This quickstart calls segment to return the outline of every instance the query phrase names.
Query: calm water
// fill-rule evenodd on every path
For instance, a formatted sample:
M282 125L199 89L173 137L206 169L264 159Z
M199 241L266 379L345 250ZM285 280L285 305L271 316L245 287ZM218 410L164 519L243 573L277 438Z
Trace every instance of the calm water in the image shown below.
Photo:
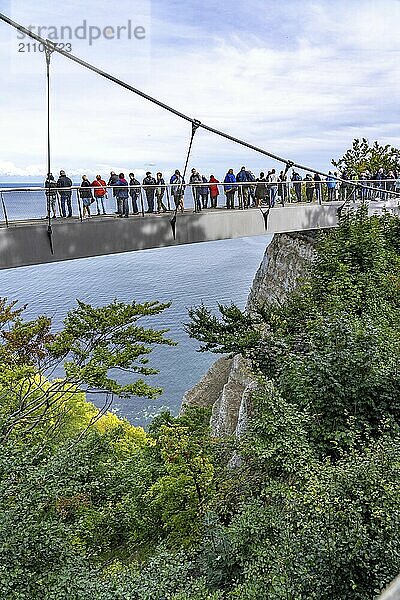
M177 414L183 393L200 379L215 359L215 355L196 352L197 342L188 338L183 329L183 324L188 321L187 308L202 303L215 309L218 302L225 303L233 302L244 308L251 284L271 236L248 238L151 250L0 271L0 296L15 299L28 306L25 316L31 318L44 313L52 315L55 326L59 327L68 310L73 307L77 298L95 305L102 305L116 298L125 301L158 300L162 302L172 302L171 308L155 318L147 321L146 325L170 329L169 336L179 343L177 347L160 347L151 354L151 365L160 371L158 375L149 378L149 383L162 387L164 392L156 402L138 398L115 402L114 410L129 419L132 423L144 425L163 408Z

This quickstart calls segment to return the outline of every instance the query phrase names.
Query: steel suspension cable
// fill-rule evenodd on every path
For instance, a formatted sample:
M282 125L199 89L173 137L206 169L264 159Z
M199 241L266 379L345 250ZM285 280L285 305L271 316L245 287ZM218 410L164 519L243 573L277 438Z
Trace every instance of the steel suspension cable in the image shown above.
M128 90L171 113L209 132L268 157L278 162L284 163L290 168L295 167L301 170L327 177L331 176L324 172L292 161L283 157L277 155L257 146L205 124L189 116L129 84L70 53L57 47L57 45L51 42L34 33L25 27L14 21L2 13L0 13L0 20L42 44L46 47L50 47L56 52L78 64L96 73L102 77ZM343 181L354 187L360 188L360 184L335 176L335 181ZM400 194L396 193L398 197Z
M182 194L184 194L185 179L189 160L193 143L194 137L197 130L200 125L200 121L193 121L192 124L191 136L185 163L183 173L181 177L181 181L178 186L178 198L182 203ZM173 217L170 221L173 234L174 240L176 239L176 226L179 204L175 201L176 206ZM195 201L195 212L196 210L196 199Z
M51 168L51 158L50 143L51 139L50 132L50 69L51 55L53 51L49 46L45 46L46 74L46 86L47 120L47 175L46 180L48 184L47 207L47 220L48 218L47 232L50 246L51 254L54 254L54 250L52 234L51 213L51 204L52 200L51 193L51 182L50 178Z

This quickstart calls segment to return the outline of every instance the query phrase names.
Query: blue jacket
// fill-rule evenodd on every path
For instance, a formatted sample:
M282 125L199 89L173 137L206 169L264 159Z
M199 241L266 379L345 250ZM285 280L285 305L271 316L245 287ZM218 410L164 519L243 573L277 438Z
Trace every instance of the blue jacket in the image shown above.
M236 178L234 174L228 173L227 173L224 180L224 183L232 184L236 183ZM225 185L224 187L226 192L229 191L236 191L237 187L236 185Z
M250 176L249 172L241 170L236 176L236 181L239 182L253 181L253 178Z
M171 193L173 196L180 195L184 195L185 184L185 180L180 175L180 179L176 174L172 175L172 176L170 180L170 184L172 184Z
M175 173L171 178L170 180L170 184L173 184L177 182L178 181L178 177ZM185 180L181 177L182 181L180 183L183 185L185 185Z
M332 175L331 175L326 178L327 184L328 189L335 189L336 185L336 178Z
M124 179L118 179L115 184L115 186L122 186L127 189L115 189L116 195L117 198L121 200L126 199L127 199L129 194L128 191L128 184L126 180Z
M207 185L204 185L199 187L200 190L200 194L204 196L208 196L209 192L209 188L207 179L203 176L202 178L202 182Z

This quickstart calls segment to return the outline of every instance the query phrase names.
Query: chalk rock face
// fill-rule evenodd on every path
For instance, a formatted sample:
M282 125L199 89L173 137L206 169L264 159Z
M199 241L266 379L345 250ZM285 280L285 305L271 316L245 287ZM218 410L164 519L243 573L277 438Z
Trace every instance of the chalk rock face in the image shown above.
M212 433L215 437L230 436L241 436L246 429L251 409L251 400L252 394L257 385L247 360L237 354L232 358L223 357L216 361L199 383L185 393L182 403L182 412L188 406L212 407L211 425ZM262 262L256 274L249 295L246 310L252 312L257 304L261 306L267 302L281 302L289 292L295 288L299 278L306 275L311 263L315 258L316 231L276 234L267 248Z
M223 386L217 401L213 405L211 420L211 428L214 436L221 437L233 434L239 436L245 431L251 400L251 393L255 389L256 385L248 363L241 355L235 355L231 361L231 367L226 382Z
M295 288L298 279L305 276L315 256L316 232L304 232L302 233L290 233L276 234L266 251L262 262L256 274L248 297L247 310L251 311L255 304L262 305L267 302L281 302L289 292Z
M214 363L198 383L184 394L181 409L182 413L187 405L193 407L197 406L204 407L213 406L218 400L225 383L227 382L232 365L232 360L226 357L221 357Z

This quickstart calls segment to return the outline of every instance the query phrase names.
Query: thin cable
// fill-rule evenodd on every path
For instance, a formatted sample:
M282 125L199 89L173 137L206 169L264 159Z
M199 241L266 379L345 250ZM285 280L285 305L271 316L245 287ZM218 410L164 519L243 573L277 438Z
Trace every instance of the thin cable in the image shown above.
M112 75L77 57L73 54L60 49L57 45L53 44L50 40L47 40L32 32L28 29L12 20L4 14L0 13L0 20L1 20L33 39L46 46L53 46L54 51L90 70L132 92L170 112L183 119L192 122L192 118L179 111L152 97L138 89L117 78Z
M68 52L60 49L49 40L46 40L19 24L12 20L4 14L0 13L0 20L1 20L31 38L46 46L52 46L54 51L107 79L149 101L177 116L191 123L199 123L198 127L200 127L209 132L252 150L291 167L295 167L301 170L327 177L330 175L325 172L308 167L279 156L231 135L207 125L199 122L178 110L153 97L123 81ZM345 182L357 188L361 187L359 183L355 183L337 176L336 175L335 180Z
M54 251L52 235L51 212L51 183L50 179L51 167L50 126L50 65L52 50L48 45L45 45L46 74L46 90L47 112L47 176L46 181L48 182L47 205L47 215L48 221L47 230L50 246L51 254L54 254Z
M199 121L192 121L192 127L191 136L185 163L183 173L181 177L182 180L178 188L178 197L182 202L182 191L184 194L183 188L185 184L185 178L194 138L195 134L197 130L201 124ZM173 217L170 221L173 234L174 240L176 239L176 227L177 217L179 205L175 202L176 205ZM195 208L196 211L196 205Z

